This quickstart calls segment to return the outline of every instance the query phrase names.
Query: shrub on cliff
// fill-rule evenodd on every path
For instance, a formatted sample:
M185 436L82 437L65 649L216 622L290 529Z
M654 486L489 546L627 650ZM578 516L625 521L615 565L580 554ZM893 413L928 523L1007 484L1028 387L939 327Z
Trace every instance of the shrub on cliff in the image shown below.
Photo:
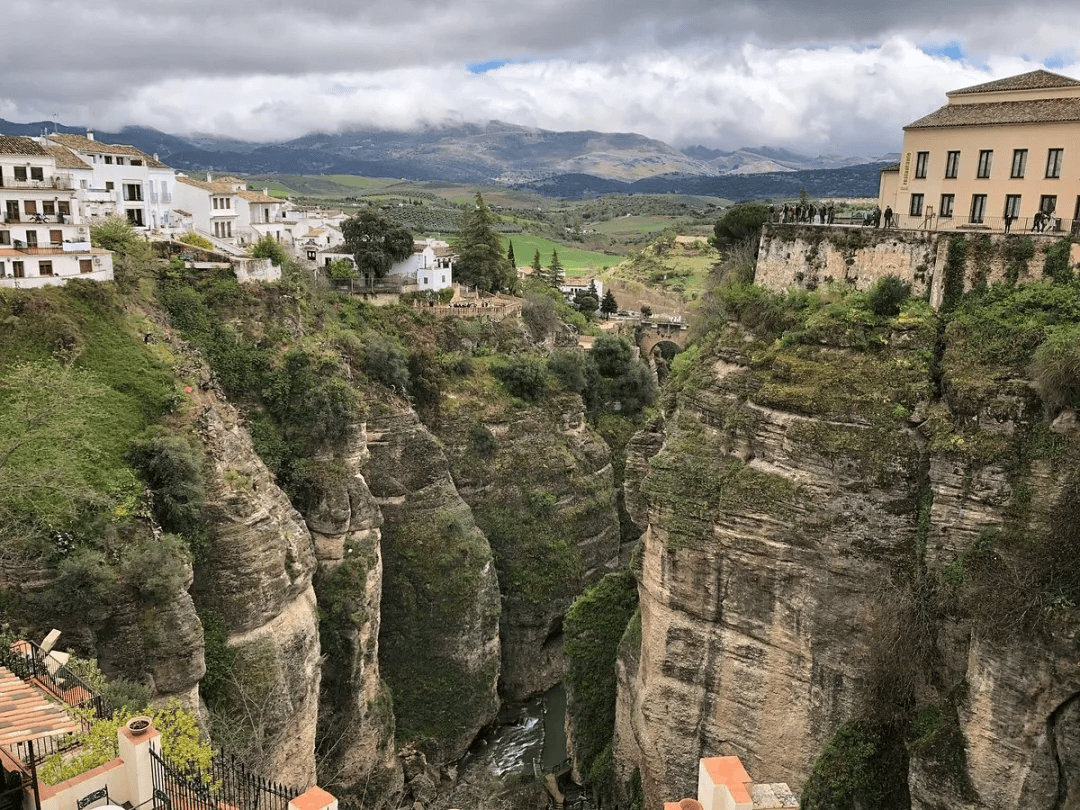
M611 743L614 731L616 692L615 665L620 640L637 607L637 590L635 577L628 570L607 575L575 601L567 613L564 622L564 652L567 664L565 680L569 713L573 723L577 765L596 789L605 790L612 775Z
M879 317L893 317L898 314L903 303L910 297L911 289L910 284L893 275L887 275L874 282L868 293L868 302L873 313Z
M1034 352L1032 366L1032 374L1048 415L1054 416L1065 407L1080 407L1080 324L1056 327Z
M546 365L539 358L517 356L493 366L493 373L500 380L511 395L528 400L537 400L547 392L548 384L548 371Z

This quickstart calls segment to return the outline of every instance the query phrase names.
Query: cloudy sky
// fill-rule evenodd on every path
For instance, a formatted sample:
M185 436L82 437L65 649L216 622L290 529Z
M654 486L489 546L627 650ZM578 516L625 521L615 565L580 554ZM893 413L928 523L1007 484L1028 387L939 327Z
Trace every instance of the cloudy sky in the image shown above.
M872 154L899 149L902 125L944 104L944 91L1042 67L1080 78L1080 3L1070 0L953 2L846 0L394 0L6 0L0 118L18 122L49 120L113 130L127 124L149 125L175 134L208 133L254 140L284 140L310 132L372 127L398 129L452 122L497 120L555 130L633 131L681 146L696 144L725 149L766 144L809 154Z

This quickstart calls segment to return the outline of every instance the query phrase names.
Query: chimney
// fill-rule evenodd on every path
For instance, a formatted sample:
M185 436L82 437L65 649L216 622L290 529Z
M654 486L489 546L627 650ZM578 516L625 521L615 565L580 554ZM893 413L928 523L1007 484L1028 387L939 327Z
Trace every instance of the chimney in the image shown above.
M212 177L210 172L206 172L206 182L210 182L212 181Z
M86 136L88 140L92 141L95 139L94 136L94 130L89 128L88 127Z
M155 161L159 161L159 157L158 153L153 153L153 158Z

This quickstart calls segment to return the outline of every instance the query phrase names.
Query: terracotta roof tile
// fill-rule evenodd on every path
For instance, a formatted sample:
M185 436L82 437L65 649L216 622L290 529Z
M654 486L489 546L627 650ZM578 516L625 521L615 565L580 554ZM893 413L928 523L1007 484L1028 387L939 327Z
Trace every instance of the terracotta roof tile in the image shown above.
M703 759L702 763L714 784L722 784L727 786L735 802L751 802L747 787L752 781L737 756L724 756Z
M1080 98L1070 98L1033 99L1024 101L1018 101L947 105L934 112L907 125L905 129L963 126L998 125L1052 122L1071 122L1080 121Z
M48 143L42 145L48 153L55 157L57 168L80 169L89 169L92 167L84 161L68 148L58 144Z
M1080 81L1065 76L1040 69L1026 73L952 91L947 95L966 95L970 94L1068 87L1080 87Z
M133 146L110 144L95 140L79 135L64 133L56 133L46 136L51 140L78 152L99 154L118 155L141 158L148 167L169 169L167 165L140 150Z
M4 136L0 135L0 154L5 154L35 156L48 156L49 153L39 144L30 138L19 136Z
M71 719L59 704L46 701L42 694L3 667L0 667L0 745L6 746L32 739L77 732L81 727L79 723Z
M249 202L260 203L280 203L283 201L258 192L249 190L242 190L235 193Z

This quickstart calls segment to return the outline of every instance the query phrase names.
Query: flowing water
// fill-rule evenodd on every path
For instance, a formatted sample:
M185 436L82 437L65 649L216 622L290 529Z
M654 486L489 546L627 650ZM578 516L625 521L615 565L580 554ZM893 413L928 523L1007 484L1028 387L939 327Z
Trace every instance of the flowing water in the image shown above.
M567 756L564 722L565 718L566 700L562 684L558 684L542 696L514 709L500 713L497 725L480 736L470 749L466 758L468 762L482 761L487 762L491 770L500 777L516 773L533 772L534 765L546 771L561 763Z

